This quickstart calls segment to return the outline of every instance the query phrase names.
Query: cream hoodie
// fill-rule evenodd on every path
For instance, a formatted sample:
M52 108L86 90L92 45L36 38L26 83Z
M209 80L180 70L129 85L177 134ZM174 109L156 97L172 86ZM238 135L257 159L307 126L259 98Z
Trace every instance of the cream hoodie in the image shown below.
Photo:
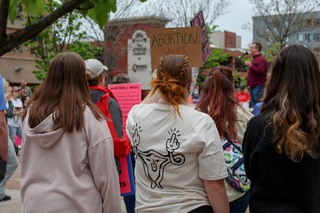
M99 213L104 212L113 213L118 213L122 212L121 208L119 180L114 160L113 145L112 137L105 120L97 121L88 106L84 113L84 128L80 131L74 130L73 133L64 133L61 129L55 130L52 118L52 114L49 116L35 128L30 128L28 124L28 113L23 123L22 137L21 184L22 212L43 213L54 212L83 213Z

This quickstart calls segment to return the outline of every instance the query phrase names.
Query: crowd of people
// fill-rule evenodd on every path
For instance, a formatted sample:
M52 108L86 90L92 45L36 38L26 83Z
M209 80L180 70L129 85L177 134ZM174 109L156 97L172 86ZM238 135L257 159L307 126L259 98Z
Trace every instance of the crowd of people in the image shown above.
M52 60L46 79L33 95L22 81L20 87L10 87L4 79L0 81L0 201L11 200L10 196L5 194L5 185L19 164L14 146L16 135L22 139L21 174L21 188L22 212L121 212L119 176L121 169L119 158L126 157L131 153L134 161L135 196L125 197L127 212L168 212L217 213L222 212L243 213L249 208L251 212L320 212L320 148L319 144L320 130L320 74L318 60L307 47L300 45L288 45L279 52L270 68L271 72L267 80L268 65L261 53L261 44L254 42L251 46L253 60L246 63L248 67L248 93L242 87L240 93L236 93L231 69L224 66L211 68L201 91L199 100L194 109L188 105L193 80L191 65L187 56L175 55L162 56L159 60L159 65L152 75L151 91L143 101L130 110L126 123L126 129L129 139L123 137L122 113L116 98L106 86L108 68L96 59L83 60L77 53L61 53ZM129 83L127 76L117 76L112 83ZM242 103L248 103L257 112L255 117Z
M17 157L20 153L21 145L15 140L19 139L21 142L22 136L22 115L23 111L28 107L29 101L32 96L32 92L30 87L26 86L25 80L21 81L21 85L18 87L10 85L10 81L2 78L3 87L3 91L0 91L4 96L4 102L6 110L5 113L5 120L8 128L7 131L8 138L6 139L8 145L7 160L6 172L4 178L0 183L0 202L5 201L11 200L11 196L6 194L5 190L5 186L7 182L13 174L17 168L19 162Z

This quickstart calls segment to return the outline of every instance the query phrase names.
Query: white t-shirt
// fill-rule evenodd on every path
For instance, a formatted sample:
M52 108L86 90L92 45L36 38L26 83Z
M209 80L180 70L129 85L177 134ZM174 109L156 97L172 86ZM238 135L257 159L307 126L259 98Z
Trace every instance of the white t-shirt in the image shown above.
M127 133L131 140L132 148L135 153L136 165L135 169L136 183L136 211L141 212L187 212L205 205L210 205L202 179L207 180L218 180L227 177L227 172L220 138L214 122L207 114L199 112L187 106L181 105L179 107L182 120L177 113L175 114L172 106L157 104L141 104L133 107L128 115L127 124Z
M8 118L7 120L7 124L14 127L21 127L22 125L22 118L20 116L16 115L14 115L13 118ZM11 100L12 102L14 107L21 107L22 109L21 108L20 112L23 111L23 105L21 100L17 98L17 100L14 100L12 97Z

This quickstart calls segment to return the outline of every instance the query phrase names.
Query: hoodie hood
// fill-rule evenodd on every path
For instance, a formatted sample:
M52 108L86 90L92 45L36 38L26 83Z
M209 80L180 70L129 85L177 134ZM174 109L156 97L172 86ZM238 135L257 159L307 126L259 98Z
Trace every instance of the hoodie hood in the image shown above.
M24 139L31 141L42 147L46 149L50 149L53 145L57 143L57 142L63 134L64 132L61 128L56 130L54 130L53 114L50 115L37 126L35 128L31 128L30 129L28 119L29 121L29 113L28 111L26 118L23 123L23 128L25 128L25 134L23 138Z

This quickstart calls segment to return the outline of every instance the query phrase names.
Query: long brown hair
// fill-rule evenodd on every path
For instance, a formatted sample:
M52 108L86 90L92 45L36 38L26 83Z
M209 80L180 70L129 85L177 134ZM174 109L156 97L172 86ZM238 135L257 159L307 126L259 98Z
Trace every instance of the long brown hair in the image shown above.
M201 94L202 96L196 107L196 109L208 114L215 122L219 133L222 138L223 134L225 130L231 138L235 138L237 135L237 131L235 125L236 120L237 122L237 106L240 106L238 101L235 95L233 83L233 78L231 69L222 65L221 67L217 67L210 70Z
M85 66L84 61L81 56L75 53L70 52L68 53L62 53L57 55L53 60L49 68L46 78L41 86L36 91L31 102L31 106L29 110L29 126L33 128L40 124L40 123L52 113L54 113L53 119L57 129L61 128L65 131L71 133L76 126L76 130L81 130L84 124L84 112L86 105L90 108L96 119L100 119L104 117L96 106L92 103L90 95L89 89L85 75ZM24 116L25 119L26 114Z
M316 158L320 131L319 127L320 117L320 79L319 66L317 60L311 51L307 48L301 45L293 45L285 48L279 53L274 61L270 80L267 86L264 102L261 111L270 113L271 120L269 124L272 128L273 134L273 144L276 151L280 153L285 153L292 161L297 162L301 161L306 154Z
M157 80L153 80L149 83L153 85L151 94L153 94L159 89L160 92L177 111L180 117L181 117L179 110L179 104L181 100L188 101L188 93L185 89L186 85L191 82L191 76L192 72L188 57L179 55L170 55L168 56L160 57L157 76Z

